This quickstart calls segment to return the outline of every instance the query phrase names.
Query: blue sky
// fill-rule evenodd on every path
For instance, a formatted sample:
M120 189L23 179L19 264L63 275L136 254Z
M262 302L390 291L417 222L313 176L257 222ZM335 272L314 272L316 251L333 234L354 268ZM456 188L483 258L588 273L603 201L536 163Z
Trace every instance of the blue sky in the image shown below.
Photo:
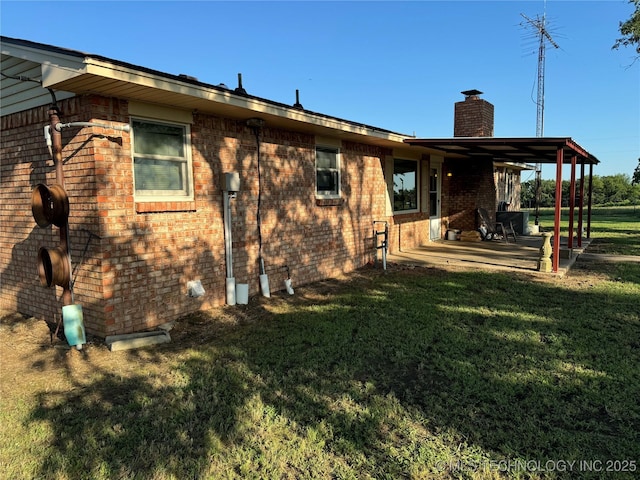
M536 112L537 44L532 32L523 27L521 12L534 19L546 10L549 31L561 49L546 48L544 136L570 136L603 162L595 170L596 175L632 174L640 156L640 61L633 62L634 49L610 49L619 36L618 24L630 17L634 7L626 0L582 1L422 1L226 2L204 1L81 1L0 1L1 35L29 40L100 55L173 74L185 73L207 83L237 86L237 73L242 73L244 87L250 94L293 105L296 89L300 89L300 101L306 109L419 137L452 137L454 103L463 99L460 91L478 88L495 107L495 136L536 136ZM543 178L554 178L553 166L544 166Z

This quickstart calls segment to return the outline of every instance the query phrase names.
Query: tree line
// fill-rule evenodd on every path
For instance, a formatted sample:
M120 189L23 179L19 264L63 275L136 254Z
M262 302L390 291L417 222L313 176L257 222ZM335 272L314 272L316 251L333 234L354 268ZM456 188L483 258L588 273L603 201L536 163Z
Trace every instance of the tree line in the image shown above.
M609 176L593 176L592 185L592 204L608 206L617 205L640 205L640 182L626 174L617 174ZM521 207L526 208L535 208L536 179L521 183ZM541 182L541 196L540 207L548 207L555 206L555 194L556 184L555 180L543 180ZM569 206L570 183L567 179L562 184L562 206ZM579 198L579 180L576 180L576 206ZM586 206L588 191L588 182L584 184L585 204Z

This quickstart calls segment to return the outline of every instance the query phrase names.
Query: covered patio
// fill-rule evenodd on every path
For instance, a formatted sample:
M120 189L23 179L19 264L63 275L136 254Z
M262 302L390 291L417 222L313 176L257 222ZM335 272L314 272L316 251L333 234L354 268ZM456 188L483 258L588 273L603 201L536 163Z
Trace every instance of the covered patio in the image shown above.
M518 236L517 243L512 242L506 243L501 240L482 241L476 242L440 240L414 249L403 249L387 256L387 260L392 264L439 267L445 266L527 273L538 273L538 262L543 239L541 235ZM566 273L592 240L583 238L582 246L569 251L568 246L568 238L561 237L558 262L556 273L561 275Z
M564 235L570 262L577 250L582 249L590 238L591 228L592 188L593 167L600 161L569 137L500 138L496 137L455 137L442 139L405 139L406 143L431 149L441 153L445 159L463 159L471 161L490 158L493 162L507 162L515 164L556 164L555 185L555 205L553 239L561 238L560 224L561 220L563 165L570 165L569 219L568 230ZM552 242L552 272L559 273L562 267L560 247L563 239L559 242ZM427 249L438 248L439 242L423 247ZM486 248L475 245L476 255ZM585 178L585 165L589 166L588 178ZM576 176L578 165L580 169L579 181ZM542 242L541 237L533 237ZM527 248L525 244L517 246ZM586 206L584 197L588 198Z

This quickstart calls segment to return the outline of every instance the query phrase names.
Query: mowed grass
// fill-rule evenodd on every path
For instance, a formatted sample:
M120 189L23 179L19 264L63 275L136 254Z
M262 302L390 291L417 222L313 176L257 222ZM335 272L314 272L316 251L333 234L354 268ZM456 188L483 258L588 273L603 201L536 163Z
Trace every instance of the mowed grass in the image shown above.
M3 365L2 406L0 412L0 479L219 479L342 478L346 479L457 478L637 478L640 463L640 263L601 264L579 264L565 280L499 273L391 268L388 274L367 268L344 279L297 288L295 294L252 299L247 307L223 308L181 319L172 333L173 343L134 351L109 353L102 345L89 345L83 353L46 347L20 352L34 373L14 377ZM19 347L5 327L0 345L5 353Z
M589 248L589 252L627 255L640 255L640 206L628 206L624 207L593 207L591 221L591 237L595 240ZM540 225L547 231L553 231L554 221L554 209L545 208L540 210ZM562 208L561 234L567 236L569 220L569 212L567 208ZM586 233L587 223L587 211L585 207L583 215L583 224ZM577 231L578 219L578 210L574 214L574 232ZM530 211L530 221L533 222L534 212Z

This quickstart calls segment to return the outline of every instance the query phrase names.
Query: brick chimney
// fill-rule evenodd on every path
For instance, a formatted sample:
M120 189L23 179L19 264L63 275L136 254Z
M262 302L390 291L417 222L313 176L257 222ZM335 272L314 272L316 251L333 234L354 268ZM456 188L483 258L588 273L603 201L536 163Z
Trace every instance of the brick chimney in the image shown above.
M477 90L468 90L461 92L465 97L464 101L456 102L454 112L454 137L492 137L494 133L494 106L490 103L478 96L483 93Z

